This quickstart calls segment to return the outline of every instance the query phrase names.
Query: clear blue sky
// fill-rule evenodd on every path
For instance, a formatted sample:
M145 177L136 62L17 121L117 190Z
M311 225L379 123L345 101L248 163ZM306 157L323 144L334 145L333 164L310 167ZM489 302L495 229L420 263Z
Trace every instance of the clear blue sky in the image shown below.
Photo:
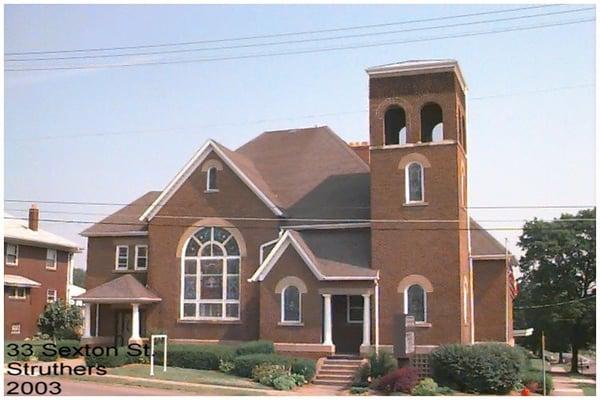
M202 143L211 137L233 149L265 130L328 125L346 141L368 140L367 101L366 67L410 59L451 58L459 61L469 87L468 122L470 206L595 204L595 52L595 24L590 22L543 29L312 54L177 65L145 66L131 68L33 72L5 72L5 198L127 203L149 190L161 190ZM123 46L213 39L401 21L515 7L511 6L435 6L431 5L361 6L5 6L5 52ZM334 45L409 39L594 17L594 11L533 19L324 42L168 56L172 58L195 58L321 47ZM42 218L98 220L99 215L79 215L72 212L107 213L117 208L41 205ZM329 34L334 35L393 30L581 8L571 5L507 14ZM483 221L558 216L559 210L476 210L472 214ZM43 227L85 245L85 239L77 235L86 225L42 222ZM517 231L492 231L497 238L509 237L511 250L516 251ZM129 63L158 60L161 56L139 56L120 59ZM482 224L487 227L520 227L521 221ZM130 132L122 135L69 137L103 132ZM27 209L27 204L5 203L7 209ZM352 112L348 114L299 118L304 115ZM66 214L49 214L51 210L70 211ZM79 266L86 264L83 255L76 260ZM48 65L50 61L39 61L35 65Z

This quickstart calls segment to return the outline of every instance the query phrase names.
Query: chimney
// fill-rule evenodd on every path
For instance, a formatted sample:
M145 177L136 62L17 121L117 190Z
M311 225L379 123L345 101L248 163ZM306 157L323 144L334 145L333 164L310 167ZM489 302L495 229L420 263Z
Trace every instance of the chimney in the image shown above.
M39 224L39 210L35 204L32 204L31 208L29 210L28 226L30 230L36 231L38 230Z

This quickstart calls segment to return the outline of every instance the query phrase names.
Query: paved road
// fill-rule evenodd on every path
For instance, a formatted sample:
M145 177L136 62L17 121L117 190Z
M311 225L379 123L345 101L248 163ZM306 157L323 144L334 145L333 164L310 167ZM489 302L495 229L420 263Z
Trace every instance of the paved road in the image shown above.
M41 381L51 382L52 381L59 381L61 385L61 395L67 395L72 396L74 395L101 396L185 396L194 395L194 393L174 390L134 387L124 385L110 384L110 385L93 382L85 382L62 379L57 380L48 378L14 376L4 375L4 390L5 396L8 389L7 382L11 381L16 382L26 382L28 381L33 383Z

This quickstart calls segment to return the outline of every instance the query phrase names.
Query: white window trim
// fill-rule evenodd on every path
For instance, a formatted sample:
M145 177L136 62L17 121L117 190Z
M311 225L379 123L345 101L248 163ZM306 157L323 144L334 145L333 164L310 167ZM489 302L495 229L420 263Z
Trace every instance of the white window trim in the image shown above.
M129 259L129 246L127 245L118 245L116 246L115 257L115 270L120 271L125 271L129 269L129 263L128 265ZM127 258L126 264L124 268L119 267L119 251L122 247L126 249L126 260Z
M10 299L20 300L23 300L27 298L27 293L26 288L22 287L13 287L9 290L15 290L15 295L11 296L10 293L8 297ZM19 294L19 289L22 289L24 294L25 295L21 296Z
M201 227L190 236L183 245L183 255L181 258L180 274L181 278L180 287L180 320L185 321L241 321L241 300L242 296L241 279L242 259L241 255L230 256L226 255L225 244L230 240L237 240L229 230L230 236L222 243L214 240L214 229L219 227L211 227L211 240L201 245L198 253L201 254L203 248L208 245L215 244L222 248L223 256L185 256L185 251L191 240L197 240L193 237L203 227ZM196 297L201 293L201 258L208 259L222 259L223 263L222 280L223 278L222 293L222 299L184 299L185 291L185 260L196 260ZM200 304L222 304L222 317L198 316ZM238 280L238 299L227 299L227 281L229 276L237 276ZM227 273L227 261L230 259L239 259L239 265L238 274L231 274ZM238 317L226 317L227 304L238 304ZM184 304L196 304L196 316L184 316Z
M218 186L214 188L210 188L210 179L211 171L214 171L214 175L215 174L219 173L217 172L218 170L216 166L215 166L208 168L206 172L206 185L205 192L209 193L213 192L217 192L219 191Z
M418 162L414 161L406 165L405 170L405 204L425 203L424 179L425 181L424 172L424 168L422 164ZM421 200L410 200L410 179L409 172L410 168L414 163L420 167L421 177Z
M143 270L141 271L147 270L148 266L148 258L149 260L148 253L148 245L136 245L135 248L135 254L134 269L137 270ZM139 258L143 258L146 260L145 267L138 267L138 259L141 259ZM145 248L146 250L146 256L144 257L140 257L139 252L140 247L141 248Z
M415 320L415 323L420 324L427 323L428 319L427 320L428 315L427 308L427 292L424 287L418 284L411 284L406 287L404 291L404 314L408 315L408 292L409 288L416 285L416 286L420 286L423 291L424 297L423 301L424 307L424 319L423 321L419 321Z
M47 289L47 304L54 303L58 300L58 296L57 291L56 289ZM49 299L50 295L50 293L53 293L52 297L53 297L52 301Z
M19 244L5 243L5 246L10 245L15 246L15 262L13 263L7 261L7 255L10 255L8 254L9 253L5 254L5 264L8 265L16 266L18 265L19 255Z
M57 266L58 252L56 249L48 248L47 247L46 261L45 268L48 270L57 270ZM54 252L53 264L52 266L48 266L49 257L48 257L50 252Z
M10 334L13 335L17 335L21 334L21 324L19 323L14 323L12 324L11 325L11 329ZM18 329L16 330L13 328L17 327Z
M360 320L352 320L350 317L350 299L351 295L347 295L346 298L346 322L350 324L362 324L363 322L363 313L361 313L361 315ZM356 308L360 308L364 313L364 303L359 307L353 307ZM362 296L359 297L361 297L361 301L363 301Z
M288 285L282 290L281 295L281 313L280 322L283 324L302 324L302 294L299 287L295 285ZM296 287L298 293L299 309L298 320L285 320L285 294L286 290L291 287Z

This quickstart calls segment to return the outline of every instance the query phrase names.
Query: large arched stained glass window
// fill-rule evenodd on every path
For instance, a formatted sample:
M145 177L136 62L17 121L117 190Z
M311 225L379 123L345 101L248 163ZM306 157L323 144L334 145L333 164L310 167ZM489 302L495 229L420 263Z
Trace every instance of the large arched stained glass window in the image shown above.
M405 312L409 315L414 316L416 322L426 322L426 293L424 289L420 285L416 284L407 288L405 296L406 306Z
M217 227L205 227L200 229L189 238L185 247L182 266L181 311L181 319L222 319L226 320L239 319L240 311L239 301L240 297L240 253L238 243L228 230Z

